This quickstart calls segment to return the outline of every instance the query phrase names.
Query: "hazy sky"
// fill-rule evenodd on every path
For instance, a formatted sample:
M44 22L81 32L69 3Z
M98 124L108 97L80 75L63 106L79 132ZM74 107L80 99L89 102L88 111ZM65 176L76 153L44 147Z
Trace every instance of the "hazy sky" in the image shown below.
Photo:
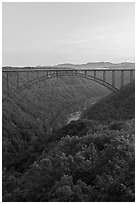
M86 3L64 3L48 3L3 3L2 33L3 51L3 66L7 65L18 66L50 65L61 63L85 63L93 61L109 61L113 62L130 61L134 62L135 54L135 16L134 3L96 3L92 2Z

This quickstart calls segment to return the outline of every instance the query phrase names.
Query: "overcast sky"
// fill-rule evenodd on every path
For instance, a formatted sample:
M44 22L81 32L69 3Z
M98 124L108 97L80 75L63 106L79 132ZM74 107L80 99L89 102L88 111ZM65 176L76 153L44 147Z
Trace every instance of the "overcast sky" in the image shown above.
M135 52L135 16L134 3L95 3L91 2L87 3L48 3L3 3L2 33L3 51L3 66L7 65L16 66L54 65L60 63L85 63L93 61L108 61L115 62L128 61L135 62Z

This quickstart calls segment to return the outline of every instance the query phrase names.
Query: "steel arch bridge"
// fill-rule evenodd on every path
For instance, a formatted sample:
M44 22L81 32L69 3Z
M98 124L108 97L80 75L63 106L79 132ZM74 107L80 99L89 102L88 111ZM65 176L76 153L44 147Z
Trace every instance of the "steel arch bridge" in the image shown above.
M17 95L24 90L30 88L34 85L42 81L43 81L57 77L71 76L75 76L87 79L88 80L93 81L106 87L110 90L117 93L121 90L119 88L115 86L116 79L115 78L115 72L117 72L120 74L121 88L123 88L124 84L124 72L128 72L129 74L129 82L132 82L134 79L134 75L135 69L130 68L122 69L115 68L115 69L104 68L86 69L72 69L68 68L68 69L64 68L60 67L62 68L48 68L44 69L26 68L28 69L22 68L14 68L2 70L2 76L4 81L5 79L6 87L6 95L3 99L3 101L14 98ZM107 72L111 73L112 78L111 83L107 81L106 76ZM26 80L27 79L24 84L21 82L21 78L24 73L25 75ZM101 78L97 77L97 73L101 73ZM30 78L29 74L30 75L32 76Z

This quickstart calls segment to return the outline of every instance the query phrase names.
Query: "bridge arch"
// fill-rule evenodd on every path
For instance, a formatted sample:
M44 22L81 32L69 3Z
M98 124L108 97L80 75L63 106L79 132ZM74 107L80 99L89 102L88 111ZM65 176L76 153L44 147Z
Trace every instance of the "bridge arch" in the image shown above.
M10 92L8 96L3 99L3 101L8 101L8 100L13 98L21 92L32 87L36 84L42 81L43 81L54 78L58 77L71 76L69 77L73 76L76 76L80 78L83 78L88 80L93 81L105 87L114 92L118 93L120 90L109 83L99 78L95 77L91 75L81 73L77 72L67 72L63 73L53 73L55 74L41 76L32 80L28 81L27 83L22 85Z

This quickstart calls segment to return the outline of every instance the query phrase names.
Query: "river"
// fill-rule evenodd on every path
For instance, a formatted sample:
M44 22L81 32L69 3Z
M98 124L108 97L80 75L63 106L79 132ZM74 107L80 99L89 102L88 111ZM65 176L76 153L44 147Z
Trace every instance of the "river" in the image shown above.
M70 115L67 121L67 125L68 124L72 121L76 121L80 119L81 114L86 108L83 109L83 110L75 112L71 114ZM90 104L93 105L96 103L96 102L95 101Z
M68 117L67 123L68 125L71 121L75 121L79 120L80 116L82 111L80 111L70 114L69 119Z

